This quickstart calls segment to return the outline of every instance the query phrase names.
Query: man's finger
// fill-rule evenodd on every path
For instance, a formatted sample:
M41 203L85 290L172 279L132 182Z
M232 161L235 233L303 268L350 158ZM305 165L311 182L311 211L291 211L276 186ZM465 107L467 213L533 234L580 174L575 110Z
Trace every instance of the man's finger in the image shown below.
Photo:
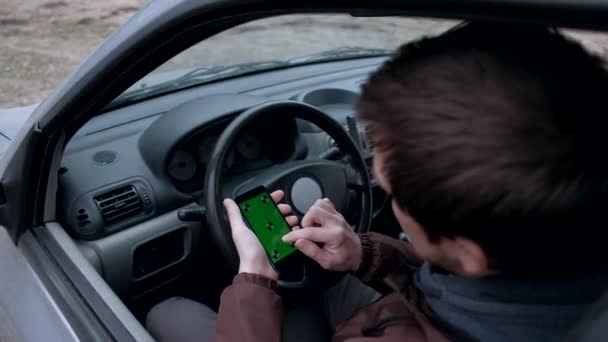
M313 206L311 206L302 219L302 225L306 227L313 226L317 226L322 224L322 216L323 214L317 204L318 200Z
M235 202L232 200L227 198L223 202L225 208L227 213L230 224L233 229L238 225L242 224L242 217L239 209Z
M335 220L339 214L334 210L329 210L323 206L321 200L318 200L307 212L302 219L302 227L308 227L324 225L327 222L333 222L330 220Z
M292 209L290 205L281 203L282 204L278 204L279 212L280 210L281 214L285 216L286 215L292 212Z
M311 241L304 239L300 239L295 242L295 247L299 250L304 254L314 260L321 265L325 265L325 253L318 245Z
M280 190L277 190L273 192L272 191L271 196L272 198L275 203L278 203L282 201L285 195L284 191Z
M299 222L298 217L296 216L289 216L285 217L286 222L288 223L290 227L293 226L297 225Z
M324 243L328 241L332 238L332 231L330 230L317 227L306 227L301 229L295 230L283 236L282 240L287 243L293 243L300 239L304 239L309 240L316 242L320 242Z
M331 212L336 211L334 204L327 198L320 199L319 206L324 208Z

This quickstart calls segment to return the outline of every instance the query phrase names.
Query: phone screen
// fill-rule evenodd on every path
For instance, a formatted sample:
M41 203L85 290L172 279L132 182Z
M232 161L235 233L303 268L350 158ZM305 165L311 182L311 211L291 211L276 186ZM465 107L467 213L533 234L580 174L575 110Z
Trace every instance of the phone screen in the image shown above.
M282 241L281 237L291 231L290 227L267 191L262 186L237 197L236 201L245 220L258 238L269 257L272 262L276 264L296 251L296 248Z

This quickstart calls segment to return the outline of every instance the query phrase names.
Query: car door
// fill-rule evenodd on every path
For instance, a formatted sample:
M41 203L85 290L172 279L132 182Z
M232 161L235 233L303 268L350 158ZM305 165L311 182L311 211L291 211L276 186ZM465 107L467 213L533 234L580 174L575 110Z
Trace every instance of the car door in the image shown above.
M55 207L58 172L64 143L84 123L97 114L115 97L159 65L191 45L216 33L249 20L280 14L318 12L350 13L354 15L422 15L446 17L516 20L595 27L607 26L608 6L597 5L593 11L577 5L577 1L556 1L555 6L547 6L547 1L469 1L465 2L414 0L405 2L400 0L320 1L272 1L186 0L158 1L151 2L124 26L116 32L96 51L48 98L31 115L6 150L0 162L0 285L0 341L69 341L150 340L141 326L126 314L118 298L109 293L89 269L71 258L69 246L61 246L49 237L57 220Z
M17 341L78 341L77 336L56 303L50 295L24 255L23 251L15 245L5 229L0 229L0 280L0 341L6 342Z

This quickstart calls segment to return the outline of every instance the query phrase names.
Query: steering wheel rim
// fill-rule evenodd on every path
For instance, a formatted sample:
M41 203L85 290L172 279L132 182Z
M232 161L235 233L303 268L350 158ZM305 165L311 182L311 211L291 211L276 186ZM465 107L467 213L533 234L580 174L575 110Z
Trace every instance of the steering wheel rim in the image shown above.
M231 267L237 270L239 260L232 238L231 232L222 202L224 195L222 184L223 166L230 150L234 144L239 133L246 127L256 120L265 115L289 115L313 123L331 137L336 142L342 153L350 157L349 165L354 167L353 172L347 172L355 181L360 188L359 201L361 212L358 222L355 227L356 233L363 233L368 231L372 216L371 182L365 161L359 149L351 137L336 120L313 106L294 101L272 101L250 108L236 117L224 130L218 139L209 160L204 181L204 187L205 191L201 200L206 207L206 220L212 237L226 260ZM309 275L305 274L303 281L293 282L279 280L279 286L286 288L315 288L324 287L318 276L313 276L318 270Z

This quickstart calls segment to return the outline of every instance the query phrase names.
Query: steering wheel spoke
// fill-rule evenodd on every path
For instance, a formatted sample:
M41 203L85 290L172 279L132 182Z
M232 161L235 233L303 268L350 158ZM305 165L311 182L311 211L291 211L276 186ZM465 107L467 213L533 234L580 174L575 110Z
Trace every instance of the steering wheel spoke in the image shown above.
M348 165L349 166L345 166L345 171L346 177L347 187L352 190L359 191L357 192L365 191L367 182L364 179L360 171L356 170L352 166Z

